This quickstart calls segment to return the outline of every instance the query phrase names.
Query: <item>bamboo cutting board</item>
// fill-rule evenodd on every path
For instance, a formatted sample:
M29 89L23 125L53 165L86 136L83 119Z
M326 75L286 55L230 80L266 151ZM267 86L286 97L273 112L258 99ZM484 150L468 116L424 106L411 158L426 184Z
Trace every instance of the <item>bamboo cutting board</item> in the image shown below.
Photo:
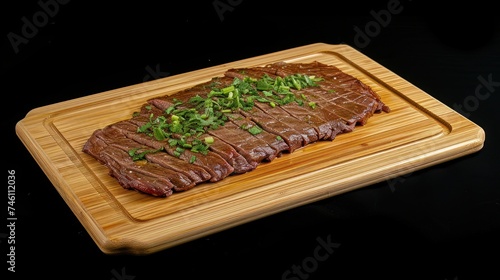
M16 133L73 212L103 252L109 253L149 254L259 218L385 180L481 150L486 136L481 128L410 83L349 46L317 43L134 85L33 109L16 126ZM372 87L393 111L374 115L365 126L358 126L353 132L339 135L335 140L315 143L262 165L247 174L231 176L217 183L205 183L183 193L178 193L166 198L157 198L124 189L108 174L108 169L80 150L95 130L118 121L128 119L146 100L155 96L169 95L221 75L229 68L260 66L278 61L295 62L308 62L317 61L335 66Z

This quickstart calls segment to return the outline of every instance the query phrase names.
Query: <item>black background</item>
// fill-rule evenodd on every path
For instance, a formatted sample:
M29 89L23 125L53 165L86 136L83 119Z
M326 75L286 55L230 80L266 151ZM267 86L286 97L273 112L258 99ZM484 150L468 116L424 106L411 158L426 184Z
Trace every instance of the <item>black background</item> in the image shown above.
M400 0L398 13L394 13L363 42L356 40L355 26L362 30L376 19L373 13L388 9L388 4L397 1L296 1L180 1L160 3L145 1L121 2L96 2L70 0L45 21L38 17L40 26L25 43L18 44L18 53L9 38L13 33L22 36L23 17L33 23L33 16L43 10L37 1L11 1L2 5L2 90L3 94L2 139L2 160L6 170L16 170L16 273L7 272L7 228L0 229L1 267L9 279L29 275L33 278L74 279L201 279L350 279L499 279L500 225L500 191L498 187L498 110L500 87L500 26L493 6L479 1L438 5L415 0ZM463 105L462 113L486 131L485 147L480 152L399 177L394 186L383 182L267 217L147 256L105 255L100 251L15 134L15 124L32 109L54 103L237 60L318 42L350 45L449 106ZM285 274L310 259L319 243L318 238L340 244L325 261L318 261L312 272ZM489 89L483 86L482 99L474 98L476 89L481 83L481 77L491 81ZM218 12L213 3L230 5L231 9ZM7 211L7 198L4 198L3 218Z

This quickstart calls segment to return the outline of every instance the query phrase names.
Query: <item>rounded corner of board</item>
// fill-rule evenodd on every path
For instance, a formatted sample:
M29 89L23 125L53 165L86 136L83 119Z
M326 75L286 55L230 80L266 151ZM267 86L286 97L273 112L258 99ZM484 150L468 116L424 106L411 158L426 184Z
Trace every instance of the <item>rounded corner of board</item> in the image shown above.
M147 246L141 242L135 239L125 238L119 238L115 239L111 239L103 240L97 243L98 247L104 254L109 255L146 255L150 253L146 250Z
M486 140L486 133L484 129L483 128L478 126L477 134L476 138L476 142L477 142L479 147L478 150L481 150L483 147Z

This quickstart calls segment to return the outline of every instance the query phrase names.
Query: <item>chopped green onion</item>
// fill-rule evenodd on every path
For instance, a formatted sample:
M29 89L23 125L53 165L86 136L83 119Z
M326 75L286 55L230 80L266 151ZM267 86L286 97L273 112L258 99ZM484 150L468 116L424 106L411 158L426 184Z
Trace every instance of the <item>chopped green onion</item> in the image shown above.
M317 86L317 82L324 80L311 75L296 74L272 78L266 74L260 78L247 77L243 78L234 78L230 86L222 86L221 80L217 78L205 87L211 92L191 97L185 104L175 98L171 99L173 104L164 110L163 115L155 116L152 112L149 117L149 121L138 128L137 132L143 133L160 141L166 141L174 149L174 155L180 156L186 148L194 152L206 154L209 150L209 146L214 143L214 138L210 136L205 137L204 141L198 138L209 130L217 129L228 121L228 114L240 110L249 111L254 107L255 102L268 103L271 107L282 106L293 102L301 106L307 101L307 96L301 92L296 92L308 87ZM263 131L259 126L241 127L255 136ZM129 154L134 158L140 158L141 154L131 150ZM309 106L313 109L317 106L315 102L308 102ZM152 110L152 105L145 105L146 110ZM135 112L133 116L137 116L140 112ZM277 140L283 140L278 135Z
M196 156L192 155L189 161L190 163L194 163L196 160L197 159Z
M155 153L160 151L164 149L162 148L161 148L153 150L144 150L137 148L133 148L128 151L129 156L131 156L133 161L136 161L144 159L147 154ZM141 150L143 151L140 151Z
M249 131L252 135L256 135L259 134L263 131L260 127L256 126L252 126L252 127L248 129L248 133Z
M234 91L235 87L234 86L230 86L228 87L222 88L221 91L223 93L229 93L233 91Z
M211 136L207 136L207 138L206 136L204 140L205 142L205 143L209 144L213 144L214 142L214 138Z

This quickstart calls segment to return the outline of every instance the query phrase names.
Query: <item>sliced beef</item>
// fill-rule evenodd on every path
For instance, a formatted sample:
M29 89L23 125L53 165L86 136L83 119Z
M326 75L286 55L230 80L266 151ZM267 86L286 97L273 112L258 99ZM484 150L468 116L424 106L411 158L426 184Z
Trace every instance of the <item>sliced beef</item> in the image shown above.
M103 164L106 164L106 160L102 157L101 153L104 148L108 146L108 144L97 136L102 130L103 129L98 129L93 132L93 133L85 143L82 149L83 152L91 156Z
M230 145L236 149L238 153L242 155L250 162L257 164L263 161L272 161L277 156L278 152L269 146L267 143L260 139L253 136L252 134L231 122L227 122L225 125L214 130L209 130L208 133L218 139L214 143L224 142Z
M118 148L128 153L129 151L134 150L138 153L146 152L145 159L169 170L164 172L170 175L169 180L173 182L175 191L183 191L193 187L196 184L209 180L212 176L202 168L186 162L176 157L170 155L162 151L151 152L151 148L126 137L122 132L122 131L114 127L109 126L98 131L93 135L103 141L108 145ZM182 184L188 180L187 179L183 179L184 175L194 184ZM181 184L175 184L179 179Z
M224 138L223 141L232 146L250 162L255 161L259 162L263 160L270 161L284 151L291 152L290 144L292 144L294 150L303 146L303 141L310 139L305 136L301 136L301 133L284 123L279 121L255 107L254 110L236 112L232 113L232 119L251 119L254 126L257 119L260 120L259 126L265 124L263 127L267 132L262 135L251 137L251 135L239 135L240 138L230 137L225 137L233 134L235 128L228 124L227 128L233 131L226 131L226 126L222 127L213 132L208 132L215 136ZM226 77L217 77L212 81L180 92L174 95L151 99L148 102L162 109L165 109L171 106L177 101L187 103L191 97L198 95L205 99L210 91L210 85L216 85L220 87L230 86L234 79ZM242 142L241 137L247 137L246 148L242 149ZM287 141L285 142L270 140L271 138L276 139L278 135ZM270 137L269 132L274 136ZM243 132L238 129L238 132ZM265 119L272 118L269 120Z
M377 101L377 106L375 111L380 111L389 112L390 108L381 101L380 96L369 87L358 79L342 71L335 66L323 64L318 62L313 62L311 63L276 63L268 65L265 68L276 75L283 77L287 75L298 73L324 78L325 81L321 83L321 87L327 91L324 93L329 93L337 91L344 92L354 92L372 98Z
M159 168L153 164L146 164L142 166L137 165L126 151L110 145L98 135L102 134L102 128L94 132L84 146L83 151L89 154L108 167L110 176L115 177L121 186L128 189L134 189L155 196L159 196L163 197L171 195L173 192L174 184L168 179L168 175L164 173L158 174ZM185 181L176 182L179 186L194 185L187 177Z
M303 129L310 138L317 140L333 140L337 134L352 131L354 120L347 122L335 113L335 108L331 108L322 106L318 106L313 109L311 106L301 106L295 102L272 108L267 104L256 104L262 109L269 112L274 116L284 116L282 121L290 123L301 123L298 127ZM276 78L275 71L269 71L269 67L261 67L259 68L229 69L225 74L228 77L243 79L247 76L258 79L266 75L274 79ZM295 91L297 94L296 98L302 98L301 91ZM315 137L309 134L315 129L317 136ZM283 111L288 113L284 115Z
M310 123L305 121L299 117L292 115L286 110L285 110L280 106L271 107L268 103L264 103L256 102L255 106L267 115L271 116L280 122L286 124L291 127L296 131L300 133L303 138L303 146L316 142L320 138L318 133L319 129Z
M229 69L224 75L183 90L169 96L160 96L149 99L130 119L117 122L95 131L83 146L82 151L90 155L109 168L109 173L125 188L163 197L170 196L175 192L184 191L204 182L217 182L233 174L239 174L251 171L264 161L271 161L285 153L290 153L304 146L320 140L333 140L339 134L353 131L356 125L365 125L370 117L379 112L390 112L390 108L380 100L380 96L364 83L336 67L317 62L307 63L289 63L279 62L260 67ZM192 98L198 96L205 99L214 87L219 89L232 85L236 78L243 80L248 77L258 79L265 75L272 78L283 77L294 74L300 74L322 78L316 86L290 90L301 101L279 105L256 101L253 107L236 109L231 112L224 112L227 119L224 125L202 131L196 135L168 135L173 139L190 141L211 136L215 139L207 152L196 152L172 146L167 139L161 141L146 133L140 132L141 127L160 116L165 117L166 122L171 122L170 110L173 105L177 109L203 110L188 101ZM141 160L132 160L129 151L145 152ZM261 98L269 94L262 91L256 91ZM255 127L262 129L259 133L255 133Z
M250 171L256 168L259 162L253 159L247 155L247 151L243 150L237 151L236 147L225 141L214 141L209 148L212 152L216 153L229 163L234 169L234 174L242 174ZM176 99L167 97L162 98L155 98L147 101L149 105L157 109L153 113L163 112L169 107L174 105ZM203 134L196 137L199 139L203 139L209 136L208 134ZM219 134L224 133L225 127L221 127L219 130ZM141 121L145 121L144 117Z
M106 165L110 170L110 175L114 177L118 180L119 184L128 189L134 189L155 196L163 197L170 196L173 192L172 188L175 186L172 183L163 173L164 169L161 169L156 165L147 162L144 166L140 166L135 163L127 153L120 149L114 147L108 146L101 152L102 158L106 161Z
M241 174L249 172L255 169L259 163L246 155L246 151L240 151L225 141L215 141L209 145L209 150L214 153L217 154L230 164L234 169L233 174ZM210 137L213 135L210 133L205 133L207 134L202 134L195 138L201 139L205 139L206 137ZM222 131L225 129L219 129ZM190 138L191 141L194 138Z
M163 152L159 152L157 153L151 153L146 155L146 159L151 162L158 164L162 166L173 170L179 173L182 173L190 178L194 182L197 184L204 182L209 181L211 177L210 173L205 170L205 169L187 162L179 159L168 154Z
M304 146L310 140L306 136L289 125L280 121L261 110L257 108L253 108L250 110L239 110L240 114L250 119L263 129L268 132L276 135L281 137L286 142L289 147L289 151L290 153Z
M139 143L150 147L154 149L162 149L170 155L174 156L187 162L191 162L193 157L196 159L191 163L201 167L211 175L210 181L213 182L219 181L233 173L234 168L221 157L217 153L209 152L205 155L201 153L197 153L186 150L178 156L176 152L175 147L171 147L167 141L159 141L143 133L137 133L138 126L130 120L126 120L112 125L112 126L122 130L126 137L134 140Z
M301 74L323 78L323 80L318 87L305 88L300 90L294 90L295 92L304 93L308 100L316 103L317 107L326 110L342 119L346 125L339 124L344 132L351 131L356 124L360 125L364 125L374 112L387 111L388 107L380 101L380 97L370 88L357 79L341 71L335 67L315 62L308 64L300 64L277 63L268 65L264 67L258 67L250 69L232 69L224 74L228 76L239 77L244 73L246 75L262 76L265 74L271 77L279 76L282 77L293 74Z
M290 153L290 148L288 145L279 135L273 134L264 130L259 133L252 136L256 138L263 141L270 147L276 151L276 157L282 156L282 153ZM245 128L247 130L253 127L258 125L249 118L237 113L229 113L225 115L227 115L229 120L236 125L241 128Z
M311 140L308 135L297 130L289 124L282 122L258 108L255 107L250 110L239 110L238 113L248 118L270 133L274 134L283 138L289 147L289 151L291 152L311 142ZM187 103L190 98L197 95L206 98L212 85L223 87L230 86L234 79L228 76L215 78L211 81L179 92L174 95L151 99L148 102L157 106L169 107L171 104L175 103L174 99L183 103Z
M318 88L309 88L301 90L307 95L308 102L314 102L317 108L320 108L327 111L326 116L331 118L343 120L347 125L351 127L351 131L354 126L360 122L365 116L362 109L360 109L360 112L353 112L351 104L343 102L332 100L326 95L322 89Z

